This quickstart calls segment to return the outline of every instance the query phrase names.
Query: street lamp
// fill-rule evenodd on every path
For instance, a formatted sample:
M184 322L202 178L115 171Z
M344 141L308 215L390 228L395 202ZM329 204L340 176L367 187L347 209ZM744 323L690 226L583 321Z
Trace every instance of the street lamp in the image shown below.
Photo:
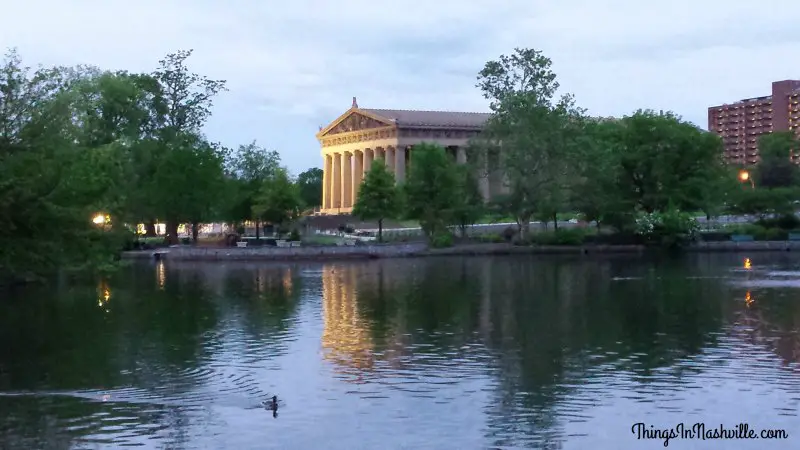
M755 189L754 183L748 171L743 169L739 173L739 179L741 182L745 182L749 181L751 185L751 188Z

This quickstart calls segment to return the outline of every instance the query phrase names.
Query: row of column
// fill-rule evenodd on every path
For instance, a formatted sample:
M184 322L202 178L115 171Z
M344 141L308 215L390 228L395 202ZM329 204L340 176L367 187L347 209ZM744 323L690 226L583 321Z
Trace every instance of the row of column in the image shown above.
M333 152L324 155L323 186L323 201L322 208L326 210L352 208L358 195L358 191L365 175L370 170L372 163L375 159L383 159L388 168L394 175L397 183L402 183L405 179L406 169L411 147L396 147L390 146ZM458 164L465 164L467 160L466 150L462 147L449 147L448 151L452 153ZM488 179L481 179L482 190L488 195Z

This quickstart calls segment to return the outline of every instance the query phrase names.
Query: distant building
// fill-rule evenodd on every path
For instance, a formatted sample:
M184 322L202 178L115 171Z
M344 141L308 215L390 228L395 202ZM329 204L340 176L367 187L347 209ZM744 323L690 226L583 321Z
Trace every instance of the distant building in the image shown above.
M800 137L800 80L786 80L772 82L772 95L741 100L734 103L710 107L708 111L708 130L721 136L724 144L726 161L733 164L750 165L757 163L759 158L757 144L759 136L776 131L793 131Z
M363 179L375 159L383 159L399 184L405 180L406 171L414 145L426 142L440 144L460 165L467 162L466 148L470 139L477 137L490 117L490 113L372 109L360 108L354 97L352 107L327 126L320 129L316 136L320 142L323 161L323 204L320 212L327 215L350 214L358 196L358 190ZM478 175L482 193L486 199L505 190L499 170ZM492 166L497 157L495 153L489 155Z

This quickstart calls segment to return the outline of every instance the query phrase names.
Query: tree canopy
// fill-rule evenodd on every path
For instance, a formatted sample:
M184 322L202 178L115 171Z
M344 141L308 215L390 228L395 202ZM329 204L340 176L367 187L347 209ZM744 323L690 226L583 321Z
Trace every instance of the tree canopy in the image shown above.
M378 220L378 241L383 241L383 223L385 219L394 218L400 213L401 207L399 194L393 174L389 171L382 158L374 161L370 169L366 174L359 189L359 194L353 208L352 214L363 220Z

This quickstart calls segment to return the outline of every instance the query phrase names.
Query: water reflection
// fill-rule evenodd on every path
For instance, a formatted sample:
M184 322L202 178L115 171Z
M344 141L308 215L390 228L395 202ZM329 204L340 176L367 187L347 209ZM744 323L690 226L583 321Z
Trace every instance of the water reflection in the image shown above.
M356 296L356 276L355 268L346 266L340 267L328 266L323 269L322 276L322 305L323 325L322 342L325 358L335 363L342 373L355 375L359 379L362 370L373 368L374 361L374 347L368 326L360 313Z
M166 269L165 264L163 260L159 260L156 264L156 274L157 284L159 289L164 289L166 282Z
M800 329L800 260L796 255L761 255L755 265L741 255L696 255L682 259L514 258L403 260L317 265L151 263L133 266L113 278L52 288L29 288L0 305L0 372L0 447L18 448L119 446L138 444L166 448L262 448L266 432L274 448L641 448L643 443L627 438L631 424L644 420L657 426L694 421L791 429L798 422ZM275 393L288 402L277 422L259 403ZM741 442L729 441L725 448L741 448ZM280 433L263 428L280 425Z
M101 279L98 283L98 289L97 287L98 297L98 306L106 312L109 312L108 305L110 301L111 297L111 292L110 288L106 279Z

